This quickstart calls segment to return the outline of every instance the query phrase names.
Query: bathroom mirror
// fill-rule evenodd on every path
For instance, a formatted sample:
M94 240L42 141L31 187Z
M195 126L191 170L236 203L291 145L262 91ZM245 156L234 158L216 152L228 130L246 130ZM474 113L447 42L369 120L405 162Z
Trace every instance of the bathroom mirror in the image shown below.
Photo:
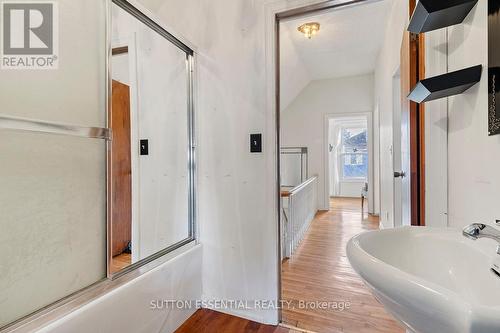
M108 115L108 122L114 134L109 155L108 177L110 189L110 206L111 229L109 246L110 258L109 273L114 274L134 265L153 259L194 239L194 166L191 77L192 51L125 1L114 1L112 8L112 31L111 74L112 84L111 109Z

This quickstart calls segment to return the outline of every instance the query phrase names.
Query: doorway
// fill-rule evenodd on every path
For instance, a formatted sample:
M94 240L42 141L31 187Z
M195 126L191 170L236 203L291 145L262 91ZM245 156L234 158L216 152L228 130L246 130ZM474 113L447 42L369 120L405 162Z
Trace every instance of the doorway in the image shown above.
M327 141L325 144L326 149L325 154L325 178L329 181L325 184L328 186L329 200L333 200L336 198L355 198L360 200L360 207L362 214L368 213L373 214L373 148L372 139L373 135L372 112L366 113L358 113L339 115L333 114L326 116L325 126L325 130Z
M381 332L402 332L402 328L390 317L371 295L345 259L345 244L355 233L379 229L379 218L365 213L373 211L373 198L372 112L374 105L374 59L382 44L385 29L383 17L390 12L386 1L342 1L337 0L278 14L276 20L277 46L277 99L278 149L286 158L278 159L279 172L280 252L279 260L280 274L280 298L286 306L280 312L280 322L290 328L321 332L332 330L351 332L360 332L368 317ZM358 310L342 311L301 308L305 303L313 304L324 300L339 301L339 307L343 304L339 298L354 300L352 306ZM369 22L373 33L369 35L355 34L357 21ZM378 315L372 318L362 311L363 304L376 309ZM291 182L290 174L302 175L301 170L307 170L306 177L294 177L301 181ZM317 30L315 34L308 35L304 25ZM282 152L289 153L296 149L294 159ZM308 165L301 168L301 161L308 160ZM299 158L306 151L307 159ZM336 121L342 124L336 129ZM331 195L339 197L331 201Z

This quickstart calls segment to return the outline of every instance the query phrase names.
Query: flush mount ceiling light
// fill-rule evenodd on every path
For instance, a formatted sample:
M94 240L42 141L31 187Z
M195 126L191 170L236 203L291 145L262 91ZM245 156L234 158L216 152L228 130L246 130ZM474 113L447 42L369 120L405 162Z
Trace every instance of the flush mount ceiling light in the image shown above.
M298 31L304 34L306 38L310 39L315 35L317 34L320 29L320 24L316 22L309 22L311 23L306 23L298 27Z

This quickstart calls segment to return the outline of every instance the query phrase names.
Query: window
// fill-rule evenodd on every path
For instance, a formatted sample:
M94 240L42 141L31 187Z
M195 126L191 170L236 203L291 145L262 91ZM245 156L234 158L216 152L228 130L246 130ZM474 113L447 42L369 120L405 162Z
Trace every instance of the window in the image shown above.
M341 176L343 180L366 180L368 172L368 159L367 136L367 128L352 128L344 127L341 131L341 139L342 137L340 159L341 171Z

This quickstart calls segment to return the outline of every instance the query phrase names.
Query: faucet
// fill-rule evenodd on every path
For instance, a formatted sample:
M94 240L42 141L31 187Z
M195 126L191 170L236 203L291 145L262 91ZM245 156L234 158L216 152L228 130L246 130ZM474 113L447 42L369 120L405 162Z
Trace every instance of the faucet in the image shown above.
M470 239L475 240L482 238L494 239L498 243L497 248L497 254L500 255L500 230L488 225L479 223L474 223L465 227L462 232L464 236ZM494 260L492 266L492 270L500 277L500 256ZM500 220L496 220L496 225L500 225Z

